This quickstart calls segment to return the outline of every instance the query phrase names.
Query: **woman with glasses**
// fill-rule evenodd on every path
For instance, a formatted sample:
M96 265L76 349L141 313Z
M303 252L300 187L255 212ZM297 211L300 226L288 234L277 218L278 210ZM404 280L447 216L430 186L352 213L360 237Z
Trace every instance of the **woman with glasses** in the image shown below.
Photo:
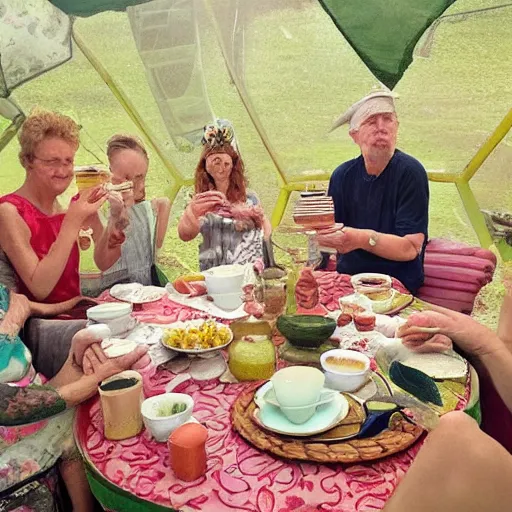
M55 303L80 299L79 250L77 242L80 229L87 225L107 198L106 192L100 187L84 191L71 201L67 210L58 202L58 197L67 190L73 179L74 157L79 145L79 127L70 117L36 108L25 121L18 135L20 146L19 160L26 171L25 181L18 190L0 198L0 243L4 260L8 260L15 270L17 290L32 300L47 303ZM108 252L107 231L97 234L98 238L95 242L103 245Z

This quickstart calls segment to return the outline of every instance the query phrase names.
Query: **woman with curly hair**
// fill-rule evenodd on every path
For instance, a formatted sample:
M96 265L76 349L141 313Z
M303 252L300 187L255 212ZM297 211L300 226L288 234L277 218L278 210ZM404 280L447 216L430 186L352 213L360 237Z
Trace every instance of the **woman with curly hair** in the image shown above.
M234 144L233 128L229 122L224 120L217 120L215 124L206 126L203 141L203 150L195 174L195 194L183 213L178 225L178 234L183 241L190 241L200 233L203 238L199 250L199 262L201 271L220 265L253 263L263 257L263 249L264 239L270 238L271 226L262 209L255 193L248 191L243 162Z
M2 258L11 264L16 274L17 290L32 300L47 303L56 303L72 300L77 302L81 299L79 271L79 250L77 242L80 230L88 224L108 197L107 192L101 186L85 190L72 200L67 209L59 203L58 197L66 191L74 178L74 158L79 145L79 126L69 117L53 112L37 108L25 120L18 135L20 146L19 160L26 171L25 180L19 189L0 198L0 245L3 251ZM96 234L95 243L104 249L96 251L101 258L108 258L111 252L108 246L109 233L105 230Z

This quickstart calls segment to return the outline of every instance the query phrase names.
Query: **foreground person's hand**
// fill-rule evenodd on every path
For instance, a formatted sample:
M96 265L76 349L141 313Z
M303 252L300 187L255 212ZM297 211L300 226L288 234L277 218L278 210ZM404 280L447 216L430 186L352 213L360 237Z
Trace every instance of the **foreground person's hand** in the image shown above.
M95 332L91 329L86 328L79 331L73 336L71 344L70 355L73 364L81 368L86 375L92 374L92 368L86 357L92 346L97 346L99 350L102 353L104 358L106 358L99 344L102 341L103 337Z
M74 380L57 384L54 382L62 399L65 401L68 407L74 406L82 402L97 393L99 383L105 379L130 368L144 357L148 349L146 346L139 346L132 352L126 355L116 358L110 359L98 358L96 351L100 345L96 343L90 346L91 352L90 359L92 367L92 372L88 375L83 375L79 378Z
M148 346L137 346L135 350L123 356L115 358L106 358L102 350L100 355L97 351L98 345L92 345L92 353L88 353L88 358L92 368L92 373L98 382L118 373L129 369L145 356L148 350Z
M406 323L398 329L397 336L402 338L403 345L415 351L434 351L432 349L428 350L429 346L440 348L449 349L449 342L446 337L450 339L466 352L473 355L480 356L485 355L494 351L501 346L494 333L468 316L457 312L436 307L436 311L427 311L413 314L408 318Z

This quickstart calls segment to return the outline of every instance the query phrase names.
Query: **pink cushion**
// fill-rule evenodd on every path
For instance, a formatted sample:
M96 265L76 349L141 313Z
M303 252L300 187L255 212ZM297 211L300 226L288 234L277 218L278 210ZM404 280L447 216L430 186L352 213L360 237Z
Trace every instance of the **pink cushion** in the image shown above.
M425 282L418 292L418 298L443 307L470 314L473 308L474 301L481 288L492 280L496 265L496 257L491 251L478 247L473 247L463 243L442 239L432 239L426 246L424 270L425 274Z

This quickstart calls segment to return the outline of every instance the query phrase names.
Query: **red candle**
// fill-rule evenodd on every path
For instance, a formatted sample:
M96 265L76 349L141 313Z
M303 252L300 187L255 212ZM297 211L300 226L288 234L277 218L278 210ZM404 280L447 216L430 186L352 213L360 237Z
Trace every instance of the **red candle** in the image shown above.
M197 423L187 423L177 428L169 437L168 442L168 446L170 454L170 465L177 478L184 481L194 481L206 473L206 451L205 446L208 435L207 429L203 426Z

